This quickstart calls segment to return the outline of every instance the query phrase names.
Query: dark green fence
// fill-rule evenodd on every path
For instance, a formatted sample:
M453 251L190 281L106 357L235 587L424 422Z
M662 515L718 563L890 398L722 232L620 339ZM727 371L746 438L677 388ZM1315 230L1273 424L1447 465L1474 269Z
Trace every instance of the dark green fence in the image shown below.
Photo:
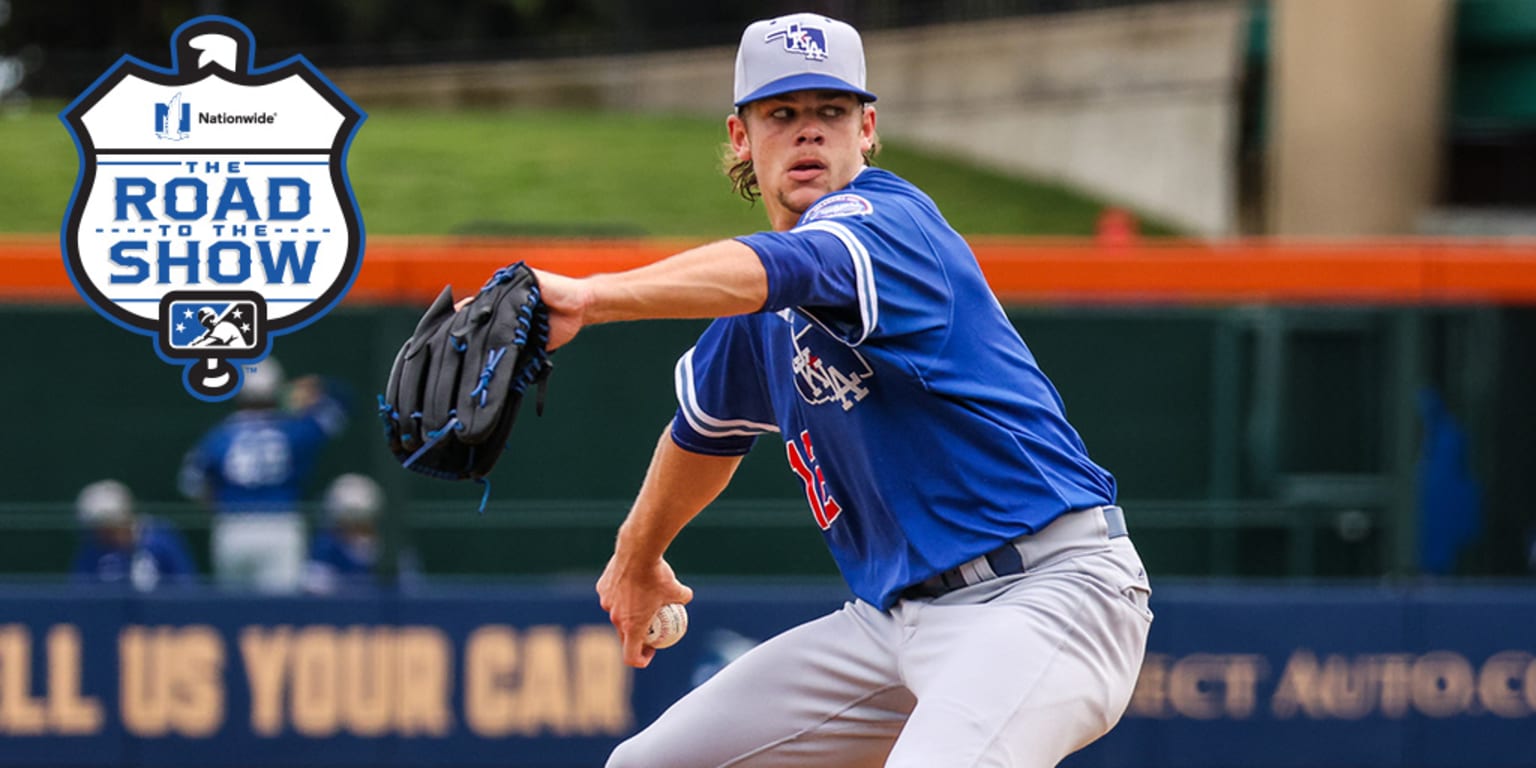
M1413 573L1417 506L1414 486L1420 438L1416 399L1425 385L1442 392L1471 437L1472 472L1486 493L1484 536L1463 558L1463 572L1505 575L1524 571L1533 514L1521 503L1536 460L1536 408L1528 397L1536 380L1533 312L1501 309L1054 308L1013 309L1015 323L1063 394L1069 415L1097 460L1114 472L1148 566L1163 574L1265 576L1368 576ZM428 574L490 575L597 572L655 443L673 413L672 367L703 324L675 322L597 327L559 354L545 415L522 414L519 445L494 475L490 508L478 516L479 486L431 481L400 470L382 446L373 397L417 308L341 308L316 324L275 344L289 374L324 373L348 394L353 422L327 450L310 485L312 499L339 472L365 472L382 481L391 499L393 533L415 551ZM0 466L0 571L43 575L61 573L74 541L70 503L80 486L105 476L123 479L154 512L181 523L201 558L206 552L206 515L177 497L174 478L183 452L231 407L200 403L183 392L177 370L155 359L149 340L130 335L82 308L12 307L0 309L12 368L0 380L11 438ZM762 443L724 498L677 541L672 559L692 571L731 574L833 573L779 447Z

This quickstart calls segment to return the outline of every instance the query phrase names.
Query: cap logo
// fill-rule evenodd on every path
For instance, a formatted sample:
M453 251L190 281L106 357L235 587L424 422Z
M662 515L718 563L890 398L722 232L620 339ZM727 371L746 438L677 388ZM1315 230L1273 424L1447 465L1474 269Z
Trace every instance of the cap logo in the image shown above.
M765 36L765 42L771 42L782 37L784 44L784 51L803 54L806 59L814 61L825 61L828 55L824 30L812 27L803 27L798 23L790 23L787 29L773 31Z

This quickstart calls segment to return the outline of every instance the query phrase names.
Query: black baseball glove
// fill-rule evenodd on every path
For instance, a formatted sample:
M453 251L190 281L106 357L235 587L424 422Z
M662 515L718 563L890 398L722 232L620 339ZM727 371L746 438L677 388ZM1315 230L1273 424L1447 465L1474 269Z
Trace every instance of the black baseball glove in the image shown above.
M390 450L406 468L437 478L483 480L503 453L521 401L531 384L539 387L538 411L542 413L544 386L552 367L546 347L549 335L548 312L541 300L534 272L520 261L497 271L468 305L455 313L451 287L446 287L429 308L395 358L384 394L379 396L379 408Z

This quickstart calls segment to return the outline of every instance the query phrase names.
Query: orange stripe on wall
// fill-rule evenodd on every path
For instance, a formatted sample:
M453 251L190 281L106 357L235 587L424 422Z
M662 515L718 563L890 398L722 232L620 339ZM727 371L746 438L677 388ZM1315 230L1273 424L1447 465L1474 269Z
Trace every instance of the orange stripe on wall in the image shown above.
M990 282L1004 301L1022 303L1213 304L1254 302L1404 304L1488 303L1536 304L1536 241L1387 240L1383 241L1157 241L1108 246L1088 240L978 237L971 243ZM699 242L683 240L583 240L375 237L368 239L364 266L347 299L348 303L423 303L451 283L459 296L477 288L494 269L517 260L571 275L618 271L648 264ZM42 236L0 237L0 301L57 303L79 300L64 268L57 238Z
M631 240L602 241L520 239L379 238L368 241L363 267L346 301L379 303L431 301L445 285L452 285L456 295L464 295L478 289L495 269L520 260L556 272L578 276L631 269L648 264L698 244L698 241Z
M54 302L66 299L80 300L69 280L61 258L59 237L11 235L0 239L0 300Z

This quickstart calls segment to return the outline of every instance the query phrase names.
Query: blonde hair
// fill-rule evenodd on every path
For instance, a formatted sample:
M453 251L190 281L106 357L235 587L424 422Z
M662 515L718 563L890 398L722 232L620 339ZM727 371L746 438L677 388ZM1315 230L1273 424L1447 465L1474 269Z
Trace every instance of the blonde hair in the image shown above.
M722 170L731 183L732 191L751 203L759 199L762 195L752 160L738 160L731 144L727 142L722 145ZM880 142L877 134L873 139L871 148L863 154L865 163L870 166L876 166L874 158L880 152ZM738 108L737 113L745 123L746 117L742 108ZM860 103L861 109L866 108L868 103Z

